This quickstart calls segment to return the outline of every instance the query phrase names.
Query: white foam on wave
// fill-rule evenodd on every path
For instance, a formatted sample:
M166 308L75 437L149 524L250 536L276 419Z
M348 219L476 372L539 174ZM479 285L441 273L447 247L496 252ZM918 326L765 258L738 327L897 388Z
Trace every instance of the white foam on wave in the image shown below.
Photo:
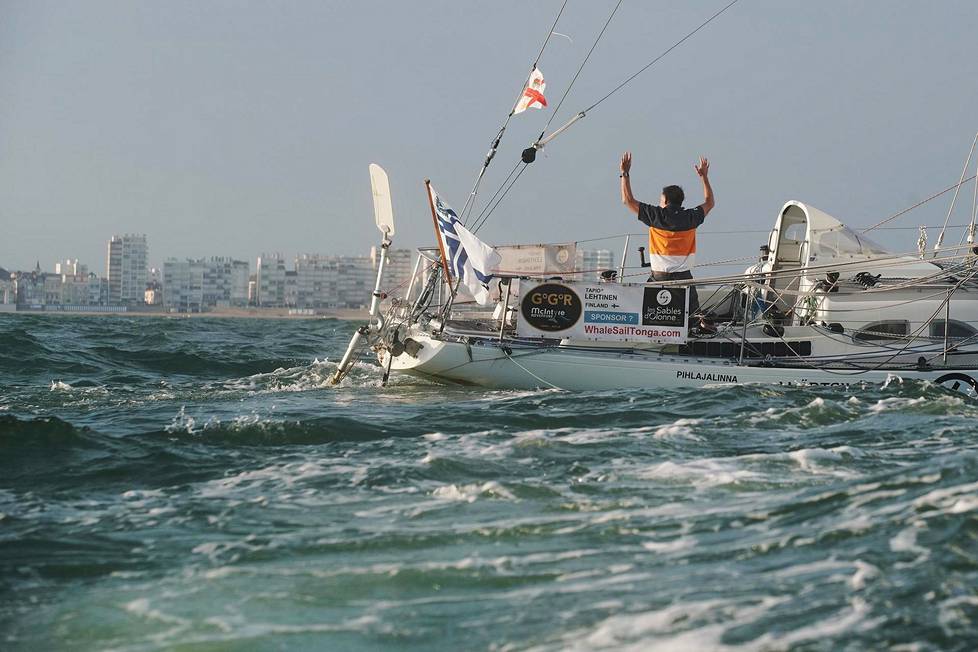
M925 511L920 515L924 518L929 518L941 514L960 514L972 511L978 510L978 481L961 485L933 490L915 499L913 503L914 507L919 510L926 510L930 508L936 508L936 510Z
M692 418L681 418L670 424L666 424L661 426L656 429L652 436L656 439L688 439L696 441L703 441L703 438L694 434L693 427L704 422L704 419Z
M644 479L688 482L697 488L704 488L764 480L764 476L756 472L747 470L735 464L714 459L703 459L686 462L676 462L668 461L660 463L648 469L639 471L637 476Z
M825 462L836 463L864 457L865 453L862 450L846 445L829 448L812 448L795 450L786 454L788 458L798 465L801 470L811 473L818 473L846 477L852 477L856 474L836 469L826 469Z
M197 495L206 498L218 498L248 500L254 500L258 497L253 494L293 488L310 480L317 479L327 476L341 478L349 482L356 482L359 473L367 472L359 465L347 464L326 458L313 461L303 461L275 464L262 468L246 470L221 478L202 482L197 485ZM324 495L323 500L336 500Z
M868 618L872 608L863 600L857 597L851 600L849 607L832 614L813 624L795 629L778 635L766 633L751 644L758 649L787 649L806 642L821 641L834 637L870 630L885 621L886 617Z
M890 550L894 552L905 552L917 554L916 560L911 565L915 565L928 559L931 553L928 549L918 544L917 539L918 533L920 528L925 527L924 523L917 523L906 528L890 539L889 544Z
M544 397L549 395L566 393L566 390L558 388L539 388L530 390L515 389L509 390L494 390L485 393L474 401L478 403L482 402L503 403L511 401L518 401L525 398ZM551 408L555 412L565 411L559 408Z
M183 627L189 626L190 622L186 619L165 613L158 609L153 607L149 599L144 597L130 601L122 605L124 610L129 613L146 619Z
M224 384L226 389L242 391L275 392L296 392L320 389L329 385L330 378L336 367L335 363L317 359L306 365L288 368L280 367L271 372L260 373L230 381ZM354 363L354 368L361 363Z
M644 541L641 545L647 551L659 554L665 554L687 550L695 547L697 543L695 539L691 537L680 537L669 541Z
M489 481L481 484L458 485L454 484L444 485L435 489L432 493L434 497L445 500L472 503L481 497L501 498L508 500L516 500L516 496L496 481Z
M849 579L848 584L854 590L858 591L864 589L869 582L879 577L880 571L876 566L860 560L855 560L856 570Z
M896 397L881 399L867 409L868 411L875 414L879 414L885 412L897 410L901 410L921 404L929 400L925 397L914 398Z
M904 382L903 378L897 375L892 374L888 374L887 377L882 385L882 389L887 389L891 384L895 384L902 385Z
M148 499L157 499L165 497L164 491L160 489L135 489L131 490L128 490L122 493L122 497L127 500L133 500L144 501Z
M956 633L966 636L974 634L974 622L978 613L978 596L972 595L957 595L941 602L938 606L938 620L942 627L948 635L952 636Z
M186 407L182 405L178 413L164 429L165 432L173 434L183 432L190 434L194 434L197 432L196 427L197 423L194 417L186 413Z
M649 650L672 652L685 652L691 650L728 650L732 648L722 643L723 635L728 627L753 621L765 615L771 608L787 600L783 598L763 598L756 604L739 605L727 600L709 600L676 603L656 610L608 616L590 630L576 630L565 634L557 645L543 645L529 649L536 651L556 649L580 651L587 650L613 650L627 652L643 652ZM714 622L720 613L734 621L729 623Z
M754 414L748 417L748 422L754 425L763 424L770 421L789 421L789 428L797 428L798 424L803 424L812 418L824 414L833 408L847 412L849 415L853 415L852 406L858 404L858 399L855 404L851 400L844 403L836 403L830 400L828 401L822 397L816 397L803 406L791 407L780 409L770 407L759 413Z

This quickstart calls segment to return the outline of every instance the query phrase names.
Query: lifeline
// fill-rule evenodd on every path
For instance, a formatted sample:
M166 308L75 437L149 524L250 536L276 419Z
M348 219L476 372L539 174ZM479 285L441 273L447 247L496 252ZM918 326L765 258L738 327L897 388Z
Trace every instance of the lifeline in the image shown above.
M676 377L683 379L702 380L718 382L738 383L737 375L720 374L708 373L704 374L699 372L681 371L682 370L675 372L677 373Z

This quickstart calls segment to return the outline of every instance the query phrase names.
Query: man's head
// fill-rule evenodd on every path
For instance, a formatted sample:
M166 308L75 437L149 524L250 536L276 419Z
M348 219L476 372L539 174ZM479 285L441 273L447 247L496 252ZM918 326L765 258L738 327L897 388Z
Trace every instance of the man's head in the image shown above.
M660 200L660 207L673 206L678 207L682 206L685 197L683 189L677 185L670 185L663 188Z

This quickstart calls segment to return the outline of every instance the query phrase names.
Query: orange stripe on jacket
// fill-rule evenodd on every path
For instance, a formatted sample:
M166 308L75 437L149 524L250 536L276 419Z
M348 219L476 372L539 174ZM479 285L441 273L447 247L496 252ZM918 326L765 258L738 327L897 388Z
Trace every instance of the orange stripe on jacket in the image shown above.
M696 253L696 229L692 229L681 231L672 231L649 227L649 253L655 255L684 256Z

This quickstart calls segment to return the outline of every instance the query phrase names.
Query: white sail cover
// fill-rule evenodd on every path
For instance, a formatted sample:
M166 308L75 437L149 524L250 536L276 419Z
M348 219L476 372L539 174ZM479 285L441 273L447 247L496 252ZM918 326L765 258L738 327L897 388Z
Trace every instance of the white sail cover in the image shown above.
M437 219L437 224L445 250L444 252L450 272L462 283L480 305L488 305L492 303L489 287L489 283L493 278L492 270L498 267L501 258L492 247L484 243L462 225L455 211L440 198L433 187L429 185L432 203Z

